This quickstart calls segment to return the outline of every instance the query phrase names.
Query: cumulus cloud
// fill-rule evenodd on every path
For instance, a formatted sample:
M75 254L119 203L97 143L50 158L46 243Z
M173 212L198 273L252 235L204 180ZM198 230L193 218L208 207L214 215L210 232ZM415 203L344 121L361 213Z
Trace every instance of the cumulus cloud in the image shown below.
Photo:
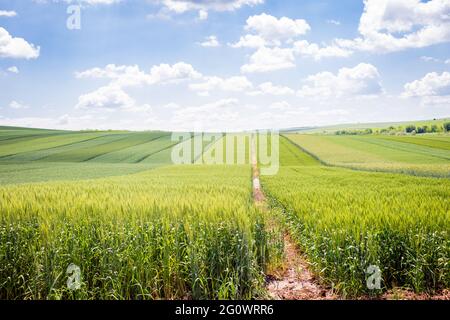
M434 72L432 72L427 74L421 79L413 81L404 85L404 91L401 96L405 98L417 97L421 98L424 104L450 104L450 72L444 72L441 74Z
M263 47L267 45L267 43L265 39L258 35L254 35L248 34L244 36L241 36L239 41L235 43L229 44L231 47L236 48L258 48Z
M285 17L279 18L263 13L262 14L248 17L245 28L246 30L259 36L268 42L278 45L283 41L288 41L305 34L311 29L308 23L302 19L292 19Z
M446 0L432 0L425 2L418 0L365 0L364 3L365 8L360 20L359 29L360 37L351 40L345 39L338 39L335 41L337 45L343 48L366 51L381 53L398 51L411 48L420 48L450 41L450 1Z
M75 108L84 109L124 109L131 108L135 105L135 101L125 92L119 86L113 85L108 85L100 88L90 93L82 95L78 98L78 103Z
M219 47L220 45L220 44L216 36L212 35L207 37L206 38L203 42L199 43L201 46L206 47Z
M287 48L282 48L274 47L276 48L260 47L256 52L251 55L249 63L242 66L241 68L241 72L246 73L256 73L267 72L291 68L295 67L295 58L292 50Z
M76 72L75 76L80 79L87 78L110 79L112 84L122 87L137 86L141 85L150 81L150 76L144 72L140 70L139 66L135 65L128 66L124 65L118 66L114 64L109 64L102 68L97 67L80 72Z
M315 60L332 57L349 57L353 52L347 48L342 48L335 44L327 46L323 46L303 40L298 40L299 37L304 35L312 29L306 20L300 19L293 19L286 17L278 18L264 13L259 15L251 16L247 19L246 24L244 29L249 33L240 37L239 41L228 45L234 48L251 48L257 50L250 56L250 62L241 67L241 72L249 73L256 72L266 72L295 67L295 56L306 57L311 57Z
M258 15L250 16L247 20L244 29L249 33L243 36L241 36L238 42L230 44L231 47L236 48L257 48L275 46L280 46L285 43L289 43L300 36L304 35L312 29L304 19L293 19L286 17L277 18L271 15L264 13Z
M114 64L110 64L102 68L97 67L80 72L76 72L75 74L77 78L96 78L111 79L111 83L119 87L138 86L144 84L159 84L176 83L181 81L200 78L202 75L192 67L192 65L183 62L179 62L173 65L165 64L156 65L152 67L149 73L145 73L136 65L129 66L125 65L118 66Z
M38 58L40 52L40 48L28 43L25 39L11 36L7 30L1 27L0 28L0 58L30 59Z
M190 84L189 87L191 90L199 92L203 96L209 95L209 92L217 90L233 92L240 92L251 89L254 85L244 76L237 76L228 78L212 77L205 77L203 82Z
M362 63L352 68L341 68L336 75L330 72L323 72L310 76L306 79L307 85L304 85L298 93L300 97L325 98L333 97L337 98L356 96L370 96L377 95L383 92L382 86L381 86L379 73L376 67L370 64Z
M116 110L120 109L132 112L148 111L152 108L148 105L138 105L136 102L124 89L128 87L135 87L145 85L167 84L178 83L189 80L198 79L203 76L190 65L184 62L180 62L172 65L164 64L153 66L148 73L144 72L136 65L131 66L110 64L102 68L97 67L75 73L75 76L80 79L89 78L110 80L106 86L103 86L92 92L82 95L78 98L77 109L97 109Z
M189 64L182 62L180 62L173 65L166 64L162 64L152 67L150 72L150 76L149 83L152 84L162 83L163 84L174 83L178 83L182 81L196 79L202 77L201 73L197 71Z

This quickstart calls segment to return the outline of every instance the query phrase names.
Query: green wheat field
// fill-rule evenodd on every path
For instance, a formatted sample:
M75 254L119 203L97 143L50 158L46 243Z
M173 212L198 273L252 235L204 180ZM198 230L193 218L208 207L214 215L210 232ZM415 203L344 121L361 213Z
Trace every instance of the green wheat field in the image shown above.
M280 169L277 175L261 177L262 188L267 198L268 210L262 210L253 202L251 165L201 165L202 154L193 155L191 165L172 165L171 150L177 144L168 132L86 131L80 132L0 127L0 299L266 299L266 275L283 263L283 229L288 231L304 255L320 283L331 288L342 298L380 295L397 287L420 293L434 294L450 287L450 135L442 133L419 135L345 135L286 133L280 135ZM374 291L366 287L366 268L376 264L381 270L381 289ZM68 289L66 269L71 263L81 268L81 287L77 290ZM243 150L248 151L249 143L247 139ZM282 227L273 228L274 220Z

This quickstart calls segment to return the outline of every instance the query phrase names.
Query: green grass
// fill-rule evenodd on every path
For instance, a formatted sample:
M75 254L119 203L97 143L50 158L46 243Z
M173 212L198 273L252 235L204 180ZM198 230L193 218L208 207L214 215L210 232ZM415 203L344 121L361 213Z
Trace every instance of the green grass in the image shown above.
M368 290L366 286L366 268L371 265L378 265L382 272L382 291L399 286L413 289L418 292L433 292L437 290L450 287L450 200L450 181L446 179L437 179L395 174L363 172L339 168L325 167L314 159L297 150L299 162L291 162L293 150L285 143L281 143L282 166L278 175L274 176L262 177L262 185L273 206L281 210L281 214L293 236L304 251L314 270L324 282L331 284L344 296L381 293Z
M417 139L414 137L397 137L397 139L388 139L384 136L333 136L288 134L287 137L295 143L326 164L336 166L340 166L363 170L397 172L423 176L450 177L450 151L443 146L450 141L450 137L442 140L418 138L417 143L411 143L411 139Z

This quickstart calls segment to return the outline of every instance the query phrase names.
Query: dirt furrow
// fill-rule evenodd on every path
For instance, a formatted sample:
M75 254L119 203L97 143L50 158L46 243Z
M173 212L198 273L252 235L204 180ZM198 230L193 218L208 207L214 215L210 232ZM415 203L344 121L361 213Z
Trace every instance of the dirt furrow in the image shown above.
M286 232L284 236L284 262L282 270L278 270L272 274L266 276L266 288L271 299L279 300L313 300L334 299L336 298L332 291L323 287L318 283L313 275L308 269L308 264L302 256L300 252L288 233ZM252 135L251 149L253 192L253 197L256 205L262 210L268 210L266 198L262 190L260 181L258 168L256 139ZM272 218L272 223L276 223Z

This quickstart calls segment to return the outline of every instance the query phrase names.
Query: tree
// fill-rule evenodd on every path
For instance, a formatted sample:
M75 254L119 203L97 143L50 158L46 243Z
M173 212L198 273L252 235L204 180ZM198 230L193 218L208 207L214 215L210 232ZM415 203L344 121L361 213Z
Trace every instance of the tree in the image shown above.
M437 125L432 125L431 128L430 132L431 131L433 133L434 133L438 132L438 128Z
M447 122L443 124L443 128L445 132L450 132L450 122Z
M415 131L419 134L423 134L426 133L426 127L417 127L417 131Z
M405 132L408 133L413 133L413 130L415 133L416 129L416 126L414 125L408 125L407 127L406 125Z

